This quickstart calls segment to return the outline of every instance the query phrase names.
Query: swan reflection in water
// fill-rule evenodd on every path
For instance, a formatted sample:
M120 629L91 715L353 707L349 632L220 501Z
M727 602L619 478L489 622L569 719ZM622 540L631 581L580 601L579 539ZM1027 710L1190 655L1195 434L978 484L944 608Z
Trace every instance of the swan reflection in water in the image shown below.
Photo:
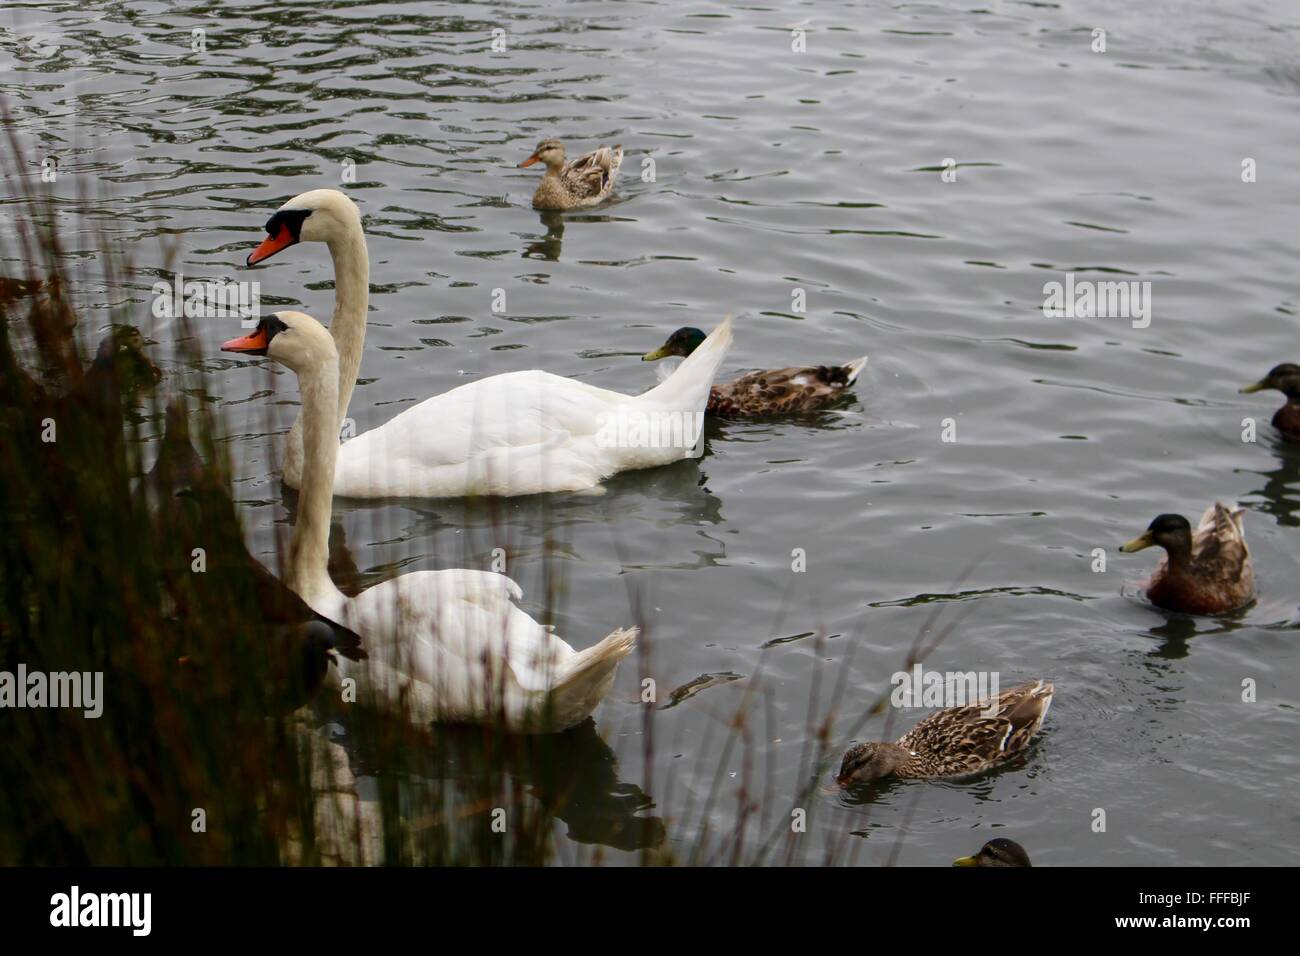
M666 828L662 817L646 814L655 803L639 786L619 780L617 756L597 731L596 722L590 718L562 733L546 735L516 735L480 726L434 725L420 730L369 712L362 719L342 718L346 736L334 738L346 749L362 796L387 793L393 797L416 842L436 847L489 835L499 843L499 833L493 832L494 811L502 810L518 854L520 842L537 841L539 864L554 821L565 822L569 841L631 852L658 848L665 842ZM420 735L413 747L412 734Z

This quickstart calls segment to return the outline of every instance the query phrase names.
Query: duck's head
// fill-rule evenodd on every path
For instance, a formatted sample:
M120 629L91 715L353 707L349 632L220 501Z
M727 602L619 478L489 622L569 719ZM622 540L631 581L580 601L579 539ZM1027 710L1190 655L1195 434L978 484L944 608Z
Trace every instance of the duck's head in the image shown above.
M265 227L267 236L247 258L247 265L252 266L299 242L323 242L329 244L339 241L360 229L361 221L360 212L355 202L337 189L317 189L300 194L282 205L268 220Z
M870 742L856 745L848 750L843 758L837 780L840 786L846 786L863 783L889 776L901 767L912 755L907 749L897 744L884 742Z
M686 357L705 341L706 336L704 332L696 328L690 327L683 327L674 332L661 347L643 355L642 361L653 361L672 356Z
M542 162L549 168L555 168L563 165L566 157L564 147L558 139L552 138L546 138L539 143L534 151L529 157L519 164L520 168L530 166L538 162Z
M998 838L986 842L976 855L959 858L953 861L953 866L962 867L1032 867L1031 862L1025 849L1014 841L1004 838Z
M227 341L221 347L222 351L266 356L300 374L314 371L330 361L337 362L337 349L328 331L314 318L304 313L291 311L283 311L262 316L256 327L249 335Z
M1239 393L1246 394L1267 390L1277 390L1282 392L1293 402L1300 401L1300 365L1292 363L1283 363L1272 368L1266 377L1257 382L1239 389Z
M120 385L129 392L152 387L162 380L162 372L145 352L145 340L137 328L124 324L113 325L110 332L99 344L93 364L96 368L115 374Z
M1152 521L1144 533L1121 546L1119 550L1124 553L1133 553L1152 546L1159 546L1172 553L1184 552L1190 550L1192 542L1192 530L1189 522L1183 516L1175 514L1161 514Z

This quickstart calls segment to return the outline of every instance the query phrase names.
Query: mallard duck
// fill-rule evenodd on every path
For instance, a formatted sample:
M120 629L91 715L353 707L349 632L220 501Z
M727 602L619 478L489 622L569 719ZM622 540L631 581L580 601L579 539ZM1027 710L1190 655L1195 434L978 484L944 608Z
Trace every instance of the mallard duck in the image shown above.
M519 164L522 169L541 161L546 167L546 172L534 195L532 203L534 208L545 210L564 210L595 205L610 196L623 156L621 144L611 147L603 146L571 162L566 162L565 148L558 139L548 138L541 141L531 155Z
M996 838L985 843L976 855L963 857L954 860L952 865L958 867L1032 867L1027 853L1020 844L1005 838Z
M115 324L98 345L95 358L86 370L60 393L26 376L18 384L26 393L31 401L57 420L71 415L69 409L73 403L115 419L120 411L123 401L152 388L162 380L162 372L146 354L144 340L139 330L130 325Z
M840 366L794 367L753 372L731 382L712 385L705 414L732 418L768 416L812 411L834 403L853 384L867 363L867 355ZM644 355L642 361L654 361L668 357L686 357L705 341L705 333L696 328L684 327L674 332L662 346Z
M1143 534L1120 547L1122 553L1133 553L1154 545L1164 548L1166 555L1147 584L1147 597L1159 607L1187 613L1208 615L1224 613L1242 607L1254 598L1255 588L1253 567L1242 526L1244 511L1216 503L1205 512L1194 535L1188 520L1178 514L1163 514L1156 517Z
M1281 391L1287 398L1287 403L1275 413L1272 423L1285 437L1300 442L1300 365L1285 363L1274 367L1263 380L1239 389L1240 393L1247 394L1270 389Z
M1023 683L1004 691L998 696L989 715L989 701L941 710L928 715L895 743L877 742L859 744L846 751L838 776L841 787L890 776L901 778L928 778L966 776L990 769L1023 751L1040 728L1050 706L1055 687L1049 681L1037 680Z

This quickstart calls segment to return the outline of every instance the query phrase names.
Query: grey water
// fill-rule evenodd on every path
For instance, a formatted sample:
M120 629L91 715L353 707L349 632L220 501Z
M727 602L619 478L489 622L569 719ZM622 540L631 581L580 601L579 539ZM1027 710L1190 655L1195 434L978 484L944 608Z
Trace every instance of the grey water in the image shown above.
M303 244L250 273L243 264L275 207L307 188L342 187L362 208L373 281L366 349L350 414L363 432L422 399L478 377L535 367L633 393L657 380L640 356L678 327L738 319L724 378L745 370L871 358L850 402L804 419L710 423L703 458L609 480L605 494L494 501L336 502L335 513L368 583L412 569L487 565L500 546L531 610L578 648L641 618L645 657L629 660L565 766L577 796L554 823L558 860L638 861L635 819L676 855L689 857L704 823L716 837L735 830L743 797L763 804L742 841L751 849L785 826L806 786L800 860L942 866L996 835L1022 842L1037 865L1295 864L1300 856L1296 676L1300 671L1300 447L1281 442L1267 423L1281 396L1236 394L1279 361L1299 361L1300 9L1292 2L889 3L511 2L8 3L0 16L4 95L26 154L57 159L56 195L98 309L122 303L93 282L97 233L139 269L126 296L163 357L175 348L179 327L151 317L151 283L173 275L261 282L262 307L295 307L327 320L334 296L327 250ZM867 715L917 640L955 625L924 666L1055 681L1056 697L1040 740L1019 763L969 782L909 783L845 794L806 759L827 713L829 750L905 730L925 709ZM1190 618L1153 609L1140 594L1155 553L1115 553L1160 511L1196 517L1214 500L1241 503L1259 577L1259 601L1228 619ZM243 514L255 552L270 556L293 517L276 465L298 401L292 375L220 354L236 322L200 324L208 384L225 412ZM577 149L618 141L627 152L614 201L560 216L529 208L538 171L515 167L549 134ZM1046 317L1044 285L1074 280L1150 282L1150 320ZM728 723L739 708L750 714L744 737L728 749ZM646 706L653 706L653 748L646 759Z

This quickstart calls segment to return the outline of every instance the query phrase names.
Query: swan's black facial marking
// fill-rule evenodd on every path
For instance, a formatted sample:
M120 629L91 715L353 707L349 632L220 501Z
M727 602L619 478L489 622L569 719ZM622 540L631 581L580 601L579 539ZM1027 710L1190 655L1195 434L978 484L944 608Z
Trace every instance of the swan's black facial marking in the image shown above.
M228 341L221 346L223 351L234 352L249 355L266 356L271 341L276 335L288 330L289 326L280 319L278 314L273 313L261 318L256 327L248 336Z
M307 209L283 209L274 213L266 223L267 236L247 258L246 263L250 267L269 258L284 249L299 242L303 223L313 210Z
M268 220L265 227L267 234L272 237L278 236L282 228L287 228L294 242L299 241L303 222L313 211L309 209L283 209L275 212Z

